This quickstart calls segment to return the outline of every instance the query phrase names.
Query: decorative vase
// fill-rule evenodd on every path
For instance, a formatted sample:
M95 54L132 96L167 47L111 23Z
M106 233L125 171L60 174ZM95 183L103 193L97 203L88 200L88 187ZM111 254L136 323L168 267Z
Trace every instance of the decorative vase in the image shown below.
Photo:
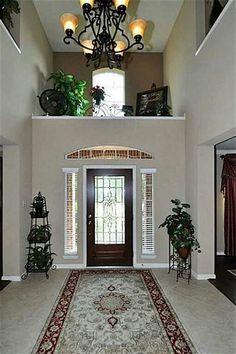
M178 249L179 256L183 259L187 259L191 251L191 250L192 249L183 247Z

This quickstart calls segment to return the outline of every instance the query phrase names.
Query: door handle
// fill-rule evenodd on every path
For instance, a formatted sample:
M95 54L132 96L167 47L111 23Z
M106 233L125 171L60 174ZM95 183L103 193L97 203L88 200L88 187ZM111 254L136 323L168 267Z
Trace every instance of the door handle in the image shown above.
M91 219L92 218L92 214L89 214L88 217L88 219Z

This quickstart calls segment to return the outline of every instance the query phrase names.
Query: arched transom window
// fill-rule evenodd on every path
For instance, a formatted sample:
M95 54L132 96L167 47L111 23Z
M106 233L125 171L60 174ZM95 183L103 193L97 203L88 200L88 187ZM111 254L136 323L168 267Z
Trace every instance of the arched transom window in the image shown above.
M94 147L89 147L77 150L69 153L65 155L65 159L69 160L86 159L151 159L153 158L151 154L144 151L139 150L135 148L116 146L96 146Z

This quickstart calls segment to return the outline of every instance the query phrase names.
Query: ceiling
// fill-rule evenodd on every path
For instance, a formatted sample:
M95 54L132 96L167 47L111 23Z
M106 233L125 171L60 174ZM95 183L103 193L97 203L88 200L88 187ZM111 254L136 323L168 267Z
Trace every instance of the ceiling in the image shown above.
M142 18L146 20L148 24L145 34L144 39L145 48L144 51L149 52L163 52L167 41L177 17L183 2L183 0L130 0L129 7L128 7L126 23L128 24L133 18ZM71 52L81 51L81 48L75 44L67 45L63 43L63 30L59 22L59 19L62 14L66 12L70 12L78 15L80 23L78 31L83 28L84 22L80 5L79 0L33 0L35 6L52 48L54 52L58 52L73 51ZM124 25L127 34L129 31L126 25Z

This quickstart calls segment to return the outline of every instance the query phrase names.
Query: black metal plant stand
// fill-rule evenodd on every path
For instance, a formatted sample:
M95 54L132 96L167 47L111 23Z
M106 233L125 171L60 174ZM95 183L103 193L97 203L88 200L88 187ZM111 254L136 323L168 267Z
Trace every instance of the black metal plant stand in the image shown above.
M48 216L49 212L47 209L46 198L42 196L39 191L38 195L33 198L33 202L31 208L32 209L30 213L31 219L31 225L29 234L27 238L29 244L28 249L27 262L25 266L26 272L22 275L22 279L26 279L29 273L45 273L47 280L49 277L48 272L50 268L55 269L57 268L53 264L53 260L52 255L55 254L51 252L51 237L50 226L48 220Z
M191 251L186 259L181 258L178 253L174 248L171 243L169 238L169 267L168 274L172 270L176 271L176 276L177 274L176 281L178 281L180 277L181 278L183 279L187 279L188 283L189 284L191 277Z

